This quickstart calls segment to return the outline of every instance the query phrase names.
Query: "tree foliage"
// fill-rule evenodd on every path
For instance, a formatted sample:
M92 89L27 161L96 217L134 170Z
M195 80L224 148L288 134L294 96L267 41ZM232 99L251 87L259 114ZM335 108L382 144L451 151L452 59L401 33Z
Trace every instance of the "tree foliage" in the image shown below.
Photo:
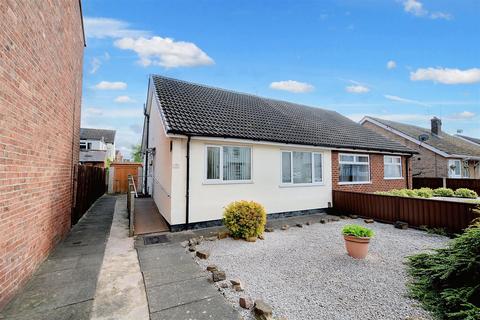
M137 144L137 145L132 146L132 152L133 162L142 162L142 155L141 148L141 144Z

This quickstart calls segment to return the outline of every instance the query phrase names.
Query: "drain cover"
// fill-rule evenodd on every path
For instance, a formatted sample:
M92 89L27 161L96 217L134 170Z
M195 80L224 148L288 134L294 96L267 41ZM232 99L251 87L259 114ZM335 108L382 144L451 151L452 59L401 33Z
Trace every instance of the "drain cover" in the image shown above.
M160 235L158 236L152 236L144 237L144 245L149 245L154 244L165 243L170 242L166 235Z

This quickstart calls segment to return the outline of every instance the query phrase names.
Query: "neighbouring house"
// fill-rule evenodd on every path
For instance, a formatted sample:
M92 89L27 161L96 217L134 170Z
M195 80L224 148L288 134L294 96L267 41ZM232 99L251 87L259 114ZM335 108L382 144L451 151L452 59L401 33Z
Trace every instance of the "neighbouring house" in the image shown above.
M480 138L476 138L463 135L457 134L455 134L455 136L465 141L473 144L479 147L480 147Z
M80 152L79 163L85 165L98 167L105 168L107 163L107 151L105 150L80 150Z
M333 190L347 190L365 192L407 187L411 184L408 160L414 151L361 126L336 112L252 95L235 92L153 75L149 82L142 142L142 150L144 157L144 192L150 194L172 230L179 230L187 226L205 226L219 224L225 205L236 200L253 200L262 203L269 214L284 215L302 214L324 209L331 205Z
M115 162L123 162L124 160L123 155L120 150L116 150L115 153Z
M55 246L70 231L74 188L74 166L79 163L79 135L82 85L83 51L85 44L80 1L0 1L0 196L0 309L19 291Z
M363 126L402 144L418 152L418 154L412 158L412 173L414 177L470 178L480 178L480 146L474 143L475 139L470 142L468 137L448 134L442 130L442 122L439 118L435 117L431 119L431 128L424 128L416 126L382 119L366 116L360 122Z
M101 152L93 153L90 151L104 151L105 155L104 162L108 160L108 161L113 162L116 156L115 141L116 130L99 129L87 128L80 128L80 158L87 159L96 156L97 160L101 158ZM90 161L86 161L87 163Z

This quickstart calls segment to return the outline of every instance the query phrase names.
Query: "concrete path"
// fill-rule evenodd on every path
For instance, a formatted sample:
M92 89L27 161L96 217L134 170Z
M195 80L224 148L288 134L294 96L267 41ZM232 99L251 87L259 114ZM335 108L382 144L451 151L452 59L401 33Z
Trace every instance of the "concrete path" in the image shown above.
M177 242L162 244L145 245L141 236L136 243L141 270L143 274L150 311L150 320L205 320L210 319L237 320L241 317L207 279L208 274L195 263L191 254L186 253L184 248Z
M97 285L97 289L94 300L91 320L148 320L149 316L148 307L143 279L134 245L134 239L129 236L126 196L119 196L116 202L115 211L108 241L106 246L104 258Z
M0 319L54 320L75 319L81 320L89 319L97 284L98 275L102 264L106 243L110 230L116 197L110 196L103 196L92 206L88 212L73 228L71 232L67 237L55 250L37 271L21 293L0 313Z

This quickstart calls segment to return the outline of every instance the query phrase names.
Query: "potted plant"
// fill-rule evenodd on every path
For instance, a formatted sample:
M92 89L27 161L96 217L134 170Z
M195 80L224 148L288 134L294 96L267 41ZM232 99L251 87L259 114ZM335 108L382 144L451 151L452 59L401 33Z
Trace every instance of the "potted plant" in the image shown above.
M374 232L370 229L359 225L347 225L342 228L342 233L344 237L346 249L349 255L356 259L363 259L367 256L370 239L374 236Z

